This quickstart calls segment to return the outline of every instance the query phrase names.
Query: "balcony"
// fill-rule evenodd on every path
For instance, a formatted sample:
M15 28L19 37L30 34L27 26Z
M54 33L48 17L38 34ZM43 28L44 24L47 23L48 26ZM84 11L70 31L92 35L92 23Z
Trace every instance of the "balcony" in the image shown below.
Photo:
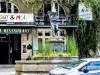
M76 23L76 19L75 15L72 14L70 15L65 16L64 14L60 14L59 17L58 21L57 21L59 25L59 27L77 27ZM38 27L49 27L50 25L49 17L46 13L44 16L35 16L35 25Z

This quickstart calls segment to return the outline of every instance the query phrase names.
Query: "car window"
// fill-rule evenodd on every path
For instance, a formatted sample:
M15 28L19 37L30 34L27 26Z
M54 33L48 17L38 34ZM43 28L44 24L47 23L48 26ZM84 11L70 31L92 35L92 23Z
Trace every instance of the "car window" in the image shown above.
M100 70L100 61L94 61L96 62L91 62L89 63L80 70L82 70L86 69L90 71L91 70Z
M71 69L76 67L80 65L82 63L87 61L81 60L77 60L79 61L73 61L69 63L66 64L63 68Z

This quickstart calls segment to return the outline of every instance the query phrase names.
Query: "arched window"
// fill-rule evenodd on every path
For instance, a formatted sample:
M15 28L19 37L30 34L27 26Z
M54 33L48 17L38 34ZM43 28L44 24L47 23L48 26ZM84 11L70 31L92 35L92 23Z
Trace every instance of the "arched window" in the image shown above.
M44 4L40 10L39 10L38 14L41 15L47 14L48 11L51 11L52 4L48 3L49 4ZM64 14L64 11L62 7L56 3L55 5L57 13L60 14Z
M0 13L16 13L20 12L18 8L15 4L8 2L0 2Z

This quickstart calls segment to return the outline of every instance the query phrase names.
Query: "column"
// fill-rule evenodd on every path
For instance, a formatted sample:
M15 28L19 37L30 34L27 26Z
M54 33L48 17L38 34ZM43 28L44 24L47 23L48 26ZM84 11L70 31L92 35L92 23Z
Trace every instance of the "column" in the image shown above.
M32 37L32 57L34 53L34 28L32 28L32 33L31 31Z

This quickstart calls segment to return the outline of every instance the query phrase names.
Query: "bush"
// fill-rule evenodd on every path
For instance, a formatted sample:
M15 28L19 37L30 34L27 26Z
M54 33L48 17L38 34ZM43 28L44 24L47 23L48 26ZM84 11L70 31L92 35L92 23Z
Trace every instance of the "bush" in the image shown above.
M38 54L34 54L36 55L32 56L32 59L52 59L54 57L59 57L57 58L62 57L67 57L74 56L78 56L78 51L76 42L75 38L72 37L68 38L67 36L66 40L67 44L66 46L67 48L67 52L64 51L64 49L65 49L63 45L62 46L62 51L63 49L62 53L58 53L54 52L52 48L51 47L50 43L48 41L46 42L45 42L44 46L41 42L39 45L39 49L40 49Z
M68 57L72 55L69 53L60 53L59 56L62 57Z
M53 53L53 52L49 54L48 57L59 57L58 53Z
M42 55L42 53L39 53L34 55L30 58L33 59L35 59L36 60L40 58L40 57L44 57Z
M61 54L57 53L51 52L53 53L48 54L50 55L45 56L44 57L42 53L34 54L36 55L32 56L32 59L38 60L39 59L53 59L55 57L68 57L72 55L69 53L59 53Z
M72 56L78 56L78 50L75 38L71 36L70 38L66 37L66 42L67 42L66 46L68 51L71 55Z

